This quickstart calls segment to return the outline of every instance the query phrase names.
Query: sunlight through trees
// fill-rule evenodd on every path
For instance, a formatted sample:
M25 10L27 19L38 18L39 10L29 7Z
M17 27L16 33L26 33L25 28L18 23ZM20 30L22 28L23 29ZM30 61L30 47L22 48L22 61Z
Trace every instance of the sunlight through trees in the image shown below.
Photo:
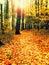
M5 1L3 0L1 1L0 5L2 5L2 7L0 8L0 10L1 12L0 13L1 15L0 15L1 19L0 22L1 24L0 24L0 28L2 28L2 26L4 27L2 31L5 30L6 28L8 28L8 30L10 31L10 28L11 30L15 30L17 24L16 24L17 23L17 18L19 18L19 17L17 17L18 13L17 13L17 9L20 8L21 11L21 13L18 14L21 14L21 16L20 16L20 30L24 30L26 27L25 27L27 22L26 22L28 17L32 17L32 19L30 20L28 19L29 20L28 22L30 22L31 25L31 21L33 26L32 27L34 27L33 21L35 21L35 19L40 19L42 21L42 20L49 20L49 17L48 17L49 16L49 0L5 0ZM5 23L5 21L8 21L7 24ZM1 8L3 8L1 9ZM33 19L33 18L35 18ZM2 22L3 21L3 22ZM40 23L39 23L40 24ZM6 26L5 25L6 25Z

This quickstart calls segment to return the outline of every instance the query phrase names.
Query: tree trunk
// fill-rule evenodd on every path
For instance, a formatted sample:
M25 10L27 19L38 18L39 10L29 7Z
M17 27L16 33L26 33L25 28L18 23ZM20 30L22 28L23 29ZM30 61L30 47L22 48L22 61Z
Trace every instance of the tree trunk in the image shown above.
M8 0L6 1L5 12L5 19L8 19L10 17L8 16L9 10L9 4Z
M37 15L37 11L38 7L37 4L38 6L37 0L35 0L35 2L36 8L35 6L36 12L36 17Z
M16 32L14 33L19 34L20 34L20 24L21 16L17 16L16 28Z
M12 30L14 30L14 26L15 18L14 20L15 16L13 15L12 15Z
M1 6L1 26L2 34L4 34L4 30L3 23L3 17L2 13L3 15L2 10L2 3Z
M46 12L46 17L48 15L47 8L48 10L47 6L48 8L48 0L46 0L46 10L45 8Z
M24 30L24 16L22 16L22 30Z
M39 15L39 0L38 1L38 17Z

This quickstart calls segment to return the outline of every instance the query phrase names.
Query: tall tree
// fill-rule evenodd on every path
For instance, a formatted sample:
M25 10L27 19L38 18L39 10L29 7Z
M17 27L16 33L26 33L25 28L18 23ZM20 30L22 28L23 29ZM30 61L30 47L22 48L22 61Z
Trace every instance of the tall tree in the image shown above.
M42 11L43 1L43 0L41 0L41 9ZM40 14L43 15L43 13Z
M10 17L8 16L9 10L9 4L8 0L6 0L5 7L5 17L4 15L5 19L8 19Z
M0 11L1 19L1 29L3 34L4 34L4 30L3 23L3 14L2 10L3 12L3 7L1 3L0 5L0 9L1 13Z
M38 1L38 17L39 15L39 0Z
M24 10L21 11L22 17L22 30L24 30Z
M12 15L12 31L14 28L15 17L16 16Z
M46 10L45 8L46 12L46 15L48 15L47 9L48 5L48 0L46 0Z
M36 13L36 17L37 15L38 9L37 11L38 7L37 4L38 6L37 0L35 0L35 5Z
M35 2L36 8L35 6L36 10L36 16L39 16L40 11L38 10L40 10L39 5L40 7L39 1L41 0L35 0Z
M14 33L19 34L20 34L20 27L21 15L21 10L19 6L17 9L17 17L16 28L16 32Z
M14 9L14 5L12 0L11 0L12 12L12 31L14 29L14 25L15 19L15 15L14 12L15 14Z

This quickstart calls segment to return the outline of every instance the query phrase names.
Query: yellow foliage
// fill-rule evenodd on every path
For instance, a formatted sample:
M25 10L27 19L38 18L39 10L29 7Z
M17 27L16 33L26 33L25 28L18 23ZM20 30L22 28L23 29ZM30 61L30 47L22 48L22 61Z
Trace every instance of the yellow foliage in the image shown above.
M7 19L4 20L4 25L8 25L9 24L9 20Z
M12 65L16 65L18 64L12 63Z

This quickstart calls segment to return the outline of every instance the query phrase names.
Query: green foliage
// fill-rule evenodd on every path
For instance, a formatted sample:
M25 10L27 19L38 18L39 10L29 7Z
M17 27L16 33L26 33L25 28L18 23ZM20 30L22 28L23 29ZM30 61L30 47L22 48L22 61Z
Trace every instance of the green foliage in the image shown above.
M9 53L8 53L5 55L10 57L13 56Z

